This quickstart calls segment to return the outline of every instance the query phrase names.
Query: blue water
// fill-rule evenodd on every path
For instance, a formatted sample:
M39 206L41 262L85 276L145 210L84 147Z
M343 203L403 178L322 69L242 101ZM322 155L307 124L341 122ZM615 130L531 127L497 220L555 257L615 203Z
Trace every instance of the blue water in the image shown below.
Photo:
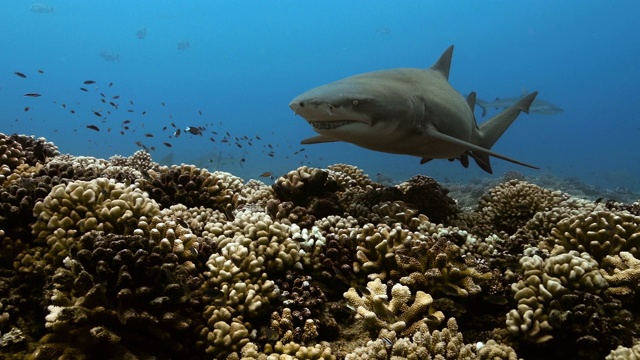
M639 2L475 1L182 1L152 1L47 1L52 13L31 12L32 1L2 1L0 13L0 132L43 136L57 144L63 153L104 157L116 154L128 156L140 148L136 142L156 149L151 153L156 161L185 162L232 172L248 180L268 170L278 175L304 164L321 167L335 163L351 163L373 175L380 172L402 180L419 173L440 179L463 180L485 175L474 163L468 169L441 159L421 166L418 158L373 152L347 144L299 145L300 140L315 134L302 118L296 117L288 107L289 100L306 90L353 74L395 67L429 67L450 44L456 45L449 81L462 95L474 90L483 99L518 96L523 88L540 91L539 97L565 109L558 115L522 115L492 149L558 176L575 177L606 188L625 187L640 190L640 154L637 143L640 133L638 110L640 82ZM537 172L493 158L494 174L499 175L508 170ZM204 137L184 133L186 126L206 126ZM99 56L104 51L120 56L118 62L108 61ZM171 121L184 132L177 138L170 138L174 131ZM135 33L144 26L148 36L139 40ZM43 94L36 99L22 96L29 91ZM189 41L190 48L178 50L180 41ZM122 130L122 121L131 120L129 131ZM91 124L100 127L99 133L85 127ZM27 79L14 75L15 70L26 74ZM220 142L229 131L229 143ZM89 78L97 83L83 85Z

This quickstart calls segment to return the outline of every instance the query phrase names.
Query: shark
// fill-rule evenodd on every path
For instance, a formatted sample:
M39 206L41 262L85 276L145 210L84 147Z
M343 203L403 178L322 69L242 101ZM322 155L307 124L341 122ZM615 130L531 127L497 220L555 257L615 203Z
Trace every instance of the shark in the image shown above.
M302 145L335 142L347 142L370 150L421 157L421 164L437 159L459 160L464 167L468 167L471 157L484 172L492 173L490 156L535 169L539 168L489 150L522 112L527 113L538 92L526 95L500 113L478 126L473 111L476 99L475 93L471 93L466 99L450 85L448 81L454 45L444 51L436 63L427 69L413 68L401 68L375 71L352 76L308 90L294 98L289 105L293 112L306 120L319 135L301 141Z
M536 98L531 105L528 112L532 114L549 115L553 115L564 112L564 110L558 106L552 103L542 99ZM484 101L480 99L476 99L476 103L482 110L482 117L485 117L489 109L493 108L498 109L505 109L516 103L521 98L497 98L492 102ZM528 91L523 89L521 96L525 96L528 95Z

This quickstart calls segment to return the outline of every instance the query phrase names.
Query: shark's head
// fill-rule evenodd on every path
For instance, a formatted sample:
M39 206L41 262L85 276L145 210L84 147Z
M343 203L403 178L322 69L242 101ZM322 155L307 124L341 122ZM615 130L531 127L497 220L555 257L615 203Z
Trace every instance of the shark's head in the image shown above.
M379 137L387 135L397 123L388 120L404 116L410 107L406 97L399 96L389 89L388 80L385 88L379 86L380 80L386 75L382 72L377 76L370 75L366 78L358 76L351 77L312 89L294 98L289 105L293 112L302 117L320 134L338 141L346 141L362 146L379 141Z

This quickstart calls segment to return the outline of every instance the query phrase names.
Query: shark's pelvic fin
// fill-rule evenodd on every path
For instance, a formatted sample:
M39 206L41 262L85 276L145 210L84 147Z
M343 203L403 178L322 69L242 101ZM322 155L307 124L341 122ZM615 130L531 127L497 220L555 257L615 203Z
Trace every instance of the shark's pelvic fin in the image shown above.
M446 49L438 60L430 69L431 69L440 73L448 80L450 69L452 57L454 46L452 45Z
M439 132L435 129L427 130L428 136L434 138L451 143L452 144L468 148L467 154L471 156L482 169L491 174L492 172L489 160L489 156L493 156L516 164L535 169L539 169L539 168L508 157L471 143L450 136Z
M301 141L301 144L315 144L319 143L336 142L341 141L323 135L319 135L314 137L308 138Z

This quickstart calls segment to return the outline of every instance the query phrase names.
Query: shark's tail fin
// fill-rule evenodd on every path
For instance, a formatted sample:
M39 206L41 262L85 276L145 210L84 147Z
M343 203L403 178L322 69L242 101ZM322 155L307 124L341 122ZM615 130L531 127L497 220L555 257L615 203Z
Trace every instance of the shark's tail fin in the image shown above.
M521 111L527 113L531 104L538 93L534 92L522 98L516 103L499 114L482 124L479 129L480 136L476 144L485 149L489 150L507 129L515 120ZM491 167L489 159L489 154L476 151L468 151L469 155L473 157L478 166L489 173L492 173ZM532 166L506 158L503 159L526 166L532 167ZM478 103L481 107L483 106Z

